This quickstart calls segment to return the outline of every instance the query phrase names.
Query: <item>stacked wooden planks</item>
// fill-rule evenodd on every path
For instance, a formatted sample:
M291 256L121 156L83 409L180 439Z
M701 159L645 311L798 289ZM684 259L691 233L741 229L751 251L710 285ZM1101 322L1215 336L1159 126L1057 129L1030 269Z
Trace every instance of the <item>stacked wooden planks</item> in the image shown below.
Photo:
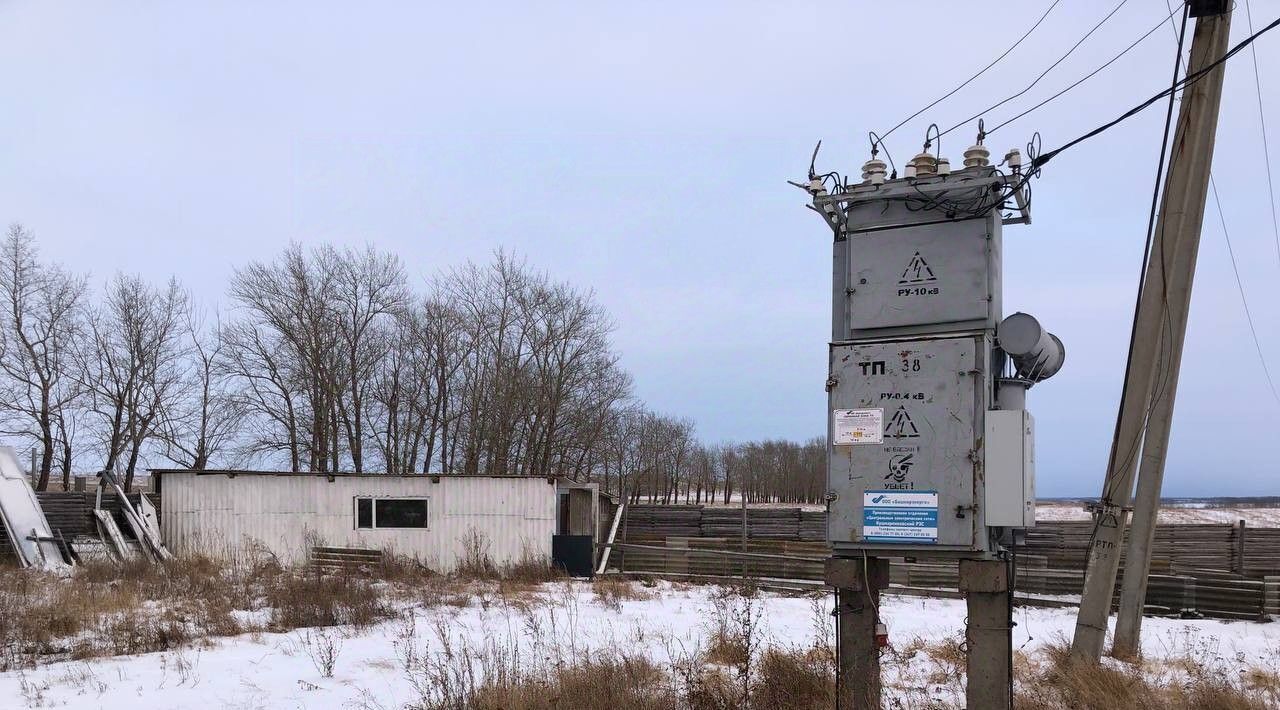
M827 516L825 511L818 511L800 510L799 539L804 540L825 540L827 536Z
M700 524L702 513L702 506L628 506L625 513L624 522L625 535L630 539L641 538L664 538L670 536L700 536Z
M1228 524L1178 524L1158 526L1154 540L1152 570L1161 571L1184 569L1224 569L1258 578L1280 575L1280 529L1245 527ZM660 540L670 537L742 538L744 514L740 508L725 507L635 505L628 508L626 524L618 539L625 541ZM1092 521L1048 521L1028 530L1025 545L1019 547L1019 554L1028 554L1043 558L1047 567L1061 569L1083 569L1093 530ZM747 537L752 540L824 541L826 537L826 514L822 511L811 511L795 508L750 508L747 512Z
M96 535L92 520L93 500L82 493L42 492L36 494L51 529L69 539L75 535ZM108 506L108 499L119 508L114 495L108 496L104 495L104 507Z
M823 579L823 562L831 551L825 543L771 540L749 540L744 555L740 538L669 538L636 544L620 544L614 552L619 571L711 579L741 577L774 581L787 580L820 583ZM1194 570L1171 572L1166 569L1150 575L1146 603L1148 613L1175 615L1191 613L1217 618L1259 620L1267 615L1266 582L1216 570ZM1026 594L1065 596L1078 595L1083 585L1083 570L1048 567L1046 558L1033 555L1019 555L1015 581L1017 591ZM901 559L890 559L890 583L911 590L943 590L951 593L959 587L958 566L955 562L911 562Z
M355 548L327 547L317 547L310 548L308 563L313 569L332 572L337 571L361 571L380 565L383 560L383 553L379 550Z
M655 539L676 536L741 538L743 530L743 510L733 507L634 505L627 507L626 537L633 540L642 538ZM797 508L749 508L746 517L748 538L756 539L812 540L819 541L826 539L826 517L823 511L807 511Z
M92 518L97 493L73 492L38 492L37 496L52 530L56 533L60 531L65 538L70 539L79 536L97 537L97 529ZM127 538L133 539L132 530L123 517L122 508L118 499L114 492L103 492L102 507L116 518L118 526ZM160 497L156 494L145 494L150 502L158 509ZM136 506L142 493L131 493L128 498Z
M1242 573L1251 577L1280 576L1280 528L1247 527L1244 531L1244 546Z

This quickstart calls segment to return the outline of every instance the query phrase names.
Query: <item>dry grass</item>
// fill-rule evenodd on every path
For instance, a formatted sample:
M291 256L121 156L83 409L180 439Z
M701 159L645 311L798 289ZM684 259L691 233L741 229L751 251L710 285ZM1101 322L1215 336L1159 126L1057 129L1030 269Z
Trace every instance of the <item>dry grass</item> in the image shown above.
M760 633L762 603L753 589L726 589L712 596L702 645L670 654L670 663L632 652L637 645L624 642L590 650L575 639L578 595L570 585L544 585L565 578L535 558L501 569L485 561L474 565L484 576L439 575L413 561L393 558L360 574L323 574L310 570L284 568L265 554L228 566L198 556L163 564L83 564L69 579L25 569L0 573L0 670L22 669L44 661L163 651L177 653L207 637L257 631L301 629L298 639L320 673L331 676L342 652L338 626L366 626L396 615L394 600L408 600L415 606L502 605L526 618L511 637L461 640L442 614L433 642L419 643L410 613L396 642L401 667L420 697L414 706L422 710L510 708L516 710L659 708L666 710L771 710L833 706L835 666L829 605L813 599L813 645L801 647L772 646ZM1214 639L1186 635L1165 651L1166 660L1127 665L1109 659L1101 665L1074 663L1065 638L1015 656L1017 710L1220 710L1257 710L1280 707L1280 665L1270 660L1241 672L1242 657L1225 657ZM939 640L917 638L885 651L881 663L899 680L888 690L912 708L950 708L947 698L963 698L965 656L959 636ZM643 585L619 577L603 577L591 584L596 603L608 608L657 595Z
M751 697L751 707L763 710L790 708L798 710L816 710L834 707L835 701L835 657L829 648L787 649L769 648L761 655Z
M491 630L481 639L458 636L445 619L436 619L426 643L419 636L414 615L405 616L395 644L406 676L419 697L408 706L416 710L570 710L614 710L621 708L676 710L742 710L819 709L833 706L835 665L833 650L825 637L809 648L765 647L754 624L759 614L759 600L732 589L714 600L724 645L737 649L737 657L723 659L701 647L688 652L667 646L673 660L666 664L629 650L633 644L616 642L588 650L572 635L558 634L554 626L526 617L522 630L504 637ZM546 601L552 607L544 616L573 616L573 595L566 595ZM625 580L604 582L606 598L629 595Z
M1188 645L1182 654L1165 663L1126 664L1107 659L1098 664L1079 661L1071 656L1069 641L1060 638L1042 648L1040 662L1030 661L1022 665L1015 705L1020 710L1109 710L1116 707L1131 710L1264 710L1277 707L1280 702L1274 669L1255 669L1242 675L1231 671L1216 654L1216 647L1206 644Z
M465 707L475 710L618 710L622 708L641 710L670 710L680 705L680 698L673 692L662 669L649 659L639 656L619 655L554 669L547 677L520 678L512 682L485 684L476 689Z
M616 576L601 576L594 578L592 584L594 597L599 604L614 611L621 611L622 601L637 601L655 598L655 593L626 578Z
M389 600L394 589L411 589L428 575L419 565L394 559L364 576L323 574L301 569L283 569L271 555L251 555L237 564L224 564L202 556L182 557L157 566L139 560L122 564L94 561L79 565L68 578L34 570L8 570L0 575L0 671L28 667L45 660L83 659L107 655L134 654L178 649L204 638L233 635L248 632L342 625L365 626L389 617L393 613ZM237 619L235 611L262 612L263 624L246 624Z
M323 575L312 572L303 574L278 576L265 590L266 605L271 609L270 630L281 631L298 628L346 625L364 627L393 616L393 611L371 581L346 575Z
M265 548L252 549L233 564L198 555L183 557L156 566L140 560L119 564L93 560L79 566L66 578L34 570L6 570L0 574L0 671L29 667L41 661L163 651L184 647L205 638L263 631L283 632L288 630L347 625L362 627L393 617L396 601L425 605L462 607L495 593L507 603L534 604L543 584L567 578L545 560L531 554L513 564L501 566L491 563L483 537L473 536L459 574L441 575L414 559L384 554L380 563L360 570L324 572L308 568L286 568ZM258 612L249 617L235 612Z

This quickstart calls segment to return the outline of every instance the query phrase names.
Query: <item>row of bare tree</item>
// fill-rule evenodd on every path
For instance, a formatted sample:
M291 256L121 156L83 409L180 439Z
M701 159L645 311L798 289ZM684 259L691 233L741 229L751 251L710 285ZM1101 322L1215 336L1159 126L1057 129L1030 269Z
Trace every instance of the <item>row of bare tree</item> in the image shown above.
M745 495L746 503L822 503L826 492L826 444L824 439L816 438L803 443L781 440L705 445L694 439L692 422L640 412L635 414L629 427L636 435L617 438L612 449L614 467L605 469L604 478L608 490L624 490L632 502L644 501L665 504L739 504Z
M0 255L0 422L7 440L25 440L36 453L37 485L44 490L56 473L67 486L73 470L115 470L128 482L144 467L169 465L193 469L255 467L296 471L550 475L602 481L609 490L671 502L728 499L735 485L758 500L810 501L821 498L821 442L705 446L697 442L692 422L647 412L634 398L611 342L612 322L591 293L552 279L501 251L487 264L469 263L435 277L424 293L413 290L399 257L370 247L358 250L292 245L271 262L252 262L234 272L227 290L231 309L221 317L207 317L176 279L156 286L139 275L117 274L95 295L86 278L40 258L32 234L17 224L8 229Z

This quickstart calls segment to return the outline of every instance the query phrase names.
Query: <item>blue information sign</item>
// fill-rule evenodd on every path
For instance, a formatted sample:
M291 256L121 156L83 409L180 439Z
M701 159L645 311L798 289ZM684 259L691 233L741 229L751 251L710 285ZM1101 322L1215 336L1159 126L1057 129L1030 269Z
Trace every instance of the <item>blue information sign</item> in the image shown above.
M928 544L936 544L938 535L938 495L936 491L905 491L875 490L864 492L863 511L863 538L870 542L882 542Z

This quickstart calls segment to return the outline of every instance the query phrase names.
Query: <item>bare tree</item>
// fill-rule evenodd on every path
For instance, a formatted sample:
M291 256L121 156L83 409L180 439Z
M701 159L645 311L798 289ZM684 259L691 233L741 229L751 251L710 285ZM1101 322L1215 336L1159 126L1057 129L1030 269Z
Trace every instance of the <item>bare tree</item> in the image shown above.
M361 473L364 469L363 447L366 437L367 393L381 360L392 355L391 346L397 336L397 317L403 315L411 302L404 269L398 257L367 247L362 251L337 252L327 247L327 258L333 265L333 284L336 344L341 349L344 378L342 384L344 391L335 401L344 432L353 470Z
M287 350L280 335L247 321L233 323L224 329L225 356L220 371L233 378L237 385L231 392L232 406L254 422L243 429L253 432L240 442L240 449L247 458L284 454L289 471L302 471L304 461L301 418L306 408L303 392L287 360Z
M286 442L293 470L340 471L337 402L343 379L341 349L334 347L338 339L333 295L336 267L330 252L307 253L295 243L275 263L253 263L236 271L232 279L231 296L244 312L244 319L233 328L232 347L239 351L233 359L244 367L245 385L251 389L248 398L257 399L266 424L280 423L278 414L271 413L267 399L277 393L253 388L266 380L288 400L287 430L270 438Z
M149 441L159 433L162 414L179 394L179 387L187 376L186 345L184 341L184 325L190 302L188 295L174 279L162 289L155 289L137 276L119 274L108 283L103 301L89 320L89 337L78 350L79 354L81 384L89 395L89 411L96 421L103 452L103 467L109 471L123 467L126 490L131 485L139 462Z
M194 470L206 470L216 458L227 455L239 433L243 410L241 403L232 393L228 385L229 375L224 363L227 344L223 327L218 322L206 329L202 317L192 309L187 312L184 328L189 364L182 387L187 396L174 399L162 413L159 435L163 455L175 464Z
M515 473L527 475L581 473L588 460L602 458L607 414L630 393L630 379L619 369L609 338L613 326L590 292L580 291L529 269L524 262L499 251L487 266L470 263L447 274L439 283L442 300L455 315L460 331L453 348L460 360L455 383L450 386L449 403L457 408L442 442L446 463L464 473Z
M69 274L56 266L39 262L33 236L19 224L9 227L0 256L0 296L3 300L4 313L0 328L0 369L5 374L0 384L0 409L4 416L4 434L30 440L40 451L37 489L47 489L59 438L58 425L80 394L72 370L71 346L82 331L82 309L87 279ZM70 447L70 437L63 437L66 446Z

